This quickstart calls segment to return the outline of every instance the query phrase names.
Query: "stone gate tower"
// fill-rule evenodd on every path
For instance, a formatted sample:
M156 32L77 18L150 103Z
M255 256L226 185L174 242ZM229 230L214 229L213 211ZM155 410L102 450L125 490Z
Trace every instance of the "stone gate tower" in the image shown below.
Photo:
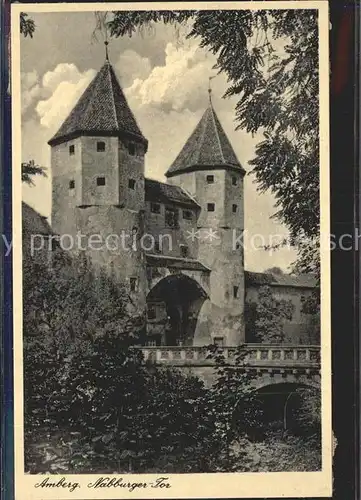
M69 246L76 251L85 250L93 265L111 268L118 278L131 283L130 290L138 304L145 305L145 268L143 255L139 248L135 251L114 251L115 245L122 245L118 237L124 233L126 245L131 246L133 239L142 234L143 228L145 191L144 184L144 157L147 151L148 142L142 134L130 109L111 65L106 57L105 63L83 94L63 124L49 142L51 149L52 181L52 224L54 232L73 244ZM79 234L86 237L79 243Z
M130 109L108 58L83 94L68 117L50 141L53 185L52 202L52 230L63 239L62 246L78 253L84 251L94 268L105 268L115 276L119 283L126 284L133 303L140 310L147 311L147 330L145 342L149 345L206 345L213 342L231 346L244 342L244 280L243 247L234 243L244 230L243 193L243 179L245 172L238 160L215 112L211 102L197 126L166 174L168 184L144 177L144 161L148 145ZM170 236L173 245L159 245L159 236ZM151 248L141 244L150 235L156 244ZM197 234L197 241L192 241L191 234Z
M199 232L198 260L210 269L210 297L201 311L198 323L198 331L204 322L205 329L212 332L212 337L227 345L238 345L245 340L243 315L245 290L244 279L244 259L243 246L236 243L238 237L244 233L244 201L243 180L245 171L239 162L215 112L210 98L209 104L200 121L166 174L169 183L179 186L192 195L202 208L196 225ZM197 336L202 343L202 337L206 342L207 334L205 330L204 335L200 332Z

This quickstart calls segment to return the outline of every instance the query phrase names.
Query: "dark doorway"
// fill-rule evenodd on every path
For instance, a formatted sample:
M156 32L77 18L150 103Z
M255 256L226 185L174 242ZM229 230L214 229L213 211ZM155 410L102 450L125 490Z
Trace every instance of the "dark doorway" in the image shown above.
M147 299L147 303L151 308L151 304L155 302L164 304L164 310L166 314L166 321L160 317L152 321L152 325L148 329L150 335L158 328L162 328L161 336L163 345L171 346L184 345L192 345L199 311L207 295L201 286L194 279L182 274L176 274L162 279L149 293Z

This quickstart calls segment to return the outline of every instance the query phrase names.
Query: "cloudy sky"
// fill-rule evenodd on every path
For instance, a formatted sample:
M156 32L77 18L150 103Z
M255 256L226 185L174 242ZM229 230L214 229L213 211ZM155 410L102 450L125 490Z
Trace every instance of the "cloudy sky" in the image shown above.
M212 68L215 61L213 55L200 48L195 40L185 40L185 30L157 24L155 28L134 36L113 40L109 44L109 56L134 114L143 133L149 141L149 149L146 158L146 176L164 181L164 174L203 114L208 101L207 89L208 77L216 74ZM94 13L31 13L36 25L35 38L21 38L22 125L22 161L32 160L48 169L48 178L36 178L34 187L23 186L23 199L50 220L51 206L51 185L50 148L46 143L60 126L86 87L103 64L105 56L103 40L100 34L97 41L91 38L96 23ZM275 212L273 197L269 194L260 195L251 175L247 175L245 181L245 221L246 237L261 234L267 243L268 237L287 234L286 228L269 218ZM253 137L243 131L235 131L234 111L235 100L221 98L227 87L226 77L219 75L212 80L214 107L242 165L249 172L248 162L254 155L255 144L263 138L259 135ZM261 271L272 266L279 266L286 270L295 257L294 251L285 249L270 253L260 249L246 248L245 263L248 270ZM259 237L254 237L257 246L261 244Z

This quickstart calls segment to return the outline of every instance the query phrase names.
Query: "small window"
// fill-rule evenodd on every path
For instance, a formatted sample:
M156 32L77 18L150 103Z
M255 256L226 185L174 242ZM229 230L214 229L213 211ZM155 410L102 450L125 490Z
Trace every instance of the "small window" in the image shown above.
M207 175L206 179L208 184L210 184L214 183L214 175Z
M233 296L234 298L238 298L239 287L237 286L233 286Z
M129 189L130 189L134 190L135 188L136 183L134 179L129 179L128 181L128 185Z
M96 182L98 187L99 186L105 186L106 182L105 181L105 177L97 177Z
M98 141L97 144L97 152L104 152L105 150L105 142L101 141Z
M210 212L214 212L215 210L215 204L213 203L208 203L207 206L207 211Z
M146 343L148 347L156 347L157 345L157 343L155 339L150 339L149 341L148 339Z
M147 312L147 316L149 320L155 320L156 318L156 308L153 306L148 306Z
M154 244L154 249L155 253L160 254L161 252L161 250L160 246L159 241L155 241Z
M161 210L161 208L160 204L156 203L151 203L150 208L152 213L159 214L160 214Z
M182 257L184 258L188 257L189 253L189 249L187 245L180 245L180 252Z
M224 337L214 337L213 341L214 345L219 346L224 346Z
M178 210L172 207L166 207L165 210L165 222L166 226L174 228L178 228Z
M237 206L238 205L234 204L232 206L232 212L235 213L237 212Z
M192 215L193 215L191 210L183 210L183 219L188 220L192 220Z
M69 189L74 189L75 187L75 182L74 180L70 180L69 183Z
M136 152L136 148L134 143L129 143L128 145L128 149L129 153L131 156L135 156Z
M75 145L70 145L69 148L69 155L74 155L75 153Z
M233 186L237 186L238 182L237 184L237 177L233 176L232 177L232 184Z
M133 277L131 277L130 280L130 290L131 292L135 292L137 289L137 278Z

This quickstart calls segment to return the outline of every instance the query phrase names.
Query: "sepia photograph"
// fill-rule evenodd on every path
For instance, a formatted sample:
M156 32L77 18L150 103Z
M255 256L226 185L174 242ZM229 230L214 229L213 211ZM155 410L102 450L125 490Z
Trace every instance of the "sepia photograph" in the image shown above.
M187 489L183 481L196 477L205 484L227 472L234 484L223 496L261 496L262 478L274 478L276 495L325 496L331 491L331 445L329 248L323 248L322 236L329 238L328 138L327 89L321 84L328 79L327 48L328 24L326 2L267 2L267 7L238 3L211 4L156 4L78 4L13 6L13 96L18 135L14 163L14 228L21 248L14 252L14 271L19 282L14 292L17 303L15 380L18 385L17 413L18 422L17 475L30 479L31 498L91 498L133 493L139 498L181 498L210 497L210 484L200 494ZM260 485L242 492L242 478L247 475ZM295 482L278 473L297 473ZM79 476L90 478L82 485Z

